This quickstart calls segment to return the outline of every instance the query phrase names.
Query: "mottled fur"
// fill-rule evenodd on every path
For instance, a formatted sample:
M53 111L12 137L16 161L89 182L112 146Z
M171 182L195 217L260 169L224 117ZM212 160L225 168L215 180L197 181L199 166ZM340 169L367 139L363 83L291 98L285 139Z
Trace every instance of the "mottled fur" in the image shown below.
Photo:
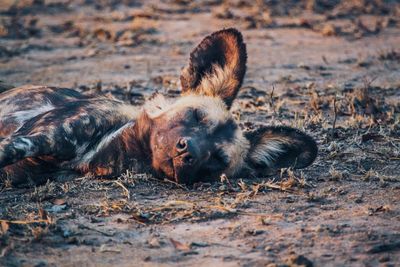
M37 86L26 86L12 89L0 95L0 177L11 180L15 184L30 182L40 183L53 178L66 179L80 175L91 175L99 177L110 177L117 176L127 169L133 169L140 172L149 171L160 177L166 177L177 182L189 183L214 178L224 173L231 177L243 175L263 175L276 168L287 167L301 168L311 164L317 154L317 147L312 138L298 130L287 127L262 127L252 132L242 132L230 113L229 109L243 81L246 69L246 48L241 34L236 29L227 29L216 32L205 38L191 54L189 64L182 72L182 97L175 99L167 99L160 94L156 95L141 108L132 107L116 100L100 96L85 96L71 89Z

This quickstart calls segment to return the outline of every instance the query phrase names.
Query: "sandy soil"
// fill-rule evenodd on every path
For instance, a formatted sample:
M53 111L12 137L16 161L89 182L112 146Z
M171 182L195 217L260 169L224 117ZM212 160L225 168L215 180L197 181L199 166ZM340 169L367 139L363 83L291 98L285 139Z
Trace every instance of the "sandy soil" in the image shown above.
M85 178L63 183L50 181L44 186L21 189L0 186L0 265L15 266L299 266L398 266L400 259L400 146L400 7L397 1L268 1L269 5L243 1L134 1L92 1L88 0L54 1L3 1L0 5L0 91L12 85L20 85L29 83L70 87L85 92L108 93L138 106L156 90L175 98L179 93L179 72L187 62L189 52L205 35L224 27L234 26L242 31L248 47L248 70L245 83L232 111L246 128L258 124L284 124L298 127L310 133L318 142L320 150L319 157L313 165L301 171L284 170L272 176L255 179L225 180L188 187L157 180L146 174L127 173L116 180L96 180Z

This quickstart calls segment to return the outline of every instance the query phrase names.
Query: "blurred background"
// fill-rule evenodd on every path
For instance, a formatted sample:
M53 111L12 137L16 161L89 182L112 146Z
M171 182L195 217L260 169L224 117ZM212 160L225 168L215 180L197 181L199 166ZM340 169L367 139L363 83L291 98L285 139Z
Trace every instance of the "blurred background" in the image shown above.
M179 75L182 67L187 63L190 51L208 34L225 27L236 27L243 33L248 49L248 71L236 108L243 107L251 113L256 111L263 117L270 118L275 111L271 108L271 101L275 101L275 109L285 118L294 118L293 110L302 116L326 110L329 115L333 95L339 95L338 107L343 114L371 114L390 110L387 106L398 106L399 96L396 92L400 85L399 63L400 23L400 1L366 0L338 1L334 0L275 1L271 0L246 1L242 0L227 1L219 0L191 1L181 0L146 1L109 0L0 0L0 79L3 87L20 85L29 83L70 87L85 92L111 93L115 97L133 104L142 104L148 96L157 91L173 96L179 95ZM246 111L240 115L246 117Z

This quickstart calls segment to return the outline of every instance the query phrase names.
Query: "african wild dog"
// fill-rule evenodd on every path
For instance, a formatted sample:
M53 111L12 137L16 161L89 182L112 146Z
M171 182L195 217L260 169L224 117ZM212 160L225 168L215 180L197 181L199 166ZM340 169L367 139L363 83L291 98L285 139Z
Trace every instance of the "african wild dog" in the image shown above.
M31 181L37 184L52 178L64 179L67 177L87 174L99 177L109 177L118 175L125 170L133 168L138 171L151 171L159 177L166 177L179 183L191 183L218 176L223 173L230 177L262 175L272 169L291 166L295 168L302 168L311 164L317 155L317 146L313 139L301 131L287 127L273 127L263 126L253 131L243 132L233 118L229 111L245 76L247 56L241 33L234 29L224 29L208 36L191 52L189 64L181 73L182 96L176 99L167 99L158 94L150 100L140 109L103 96L89 97L70 89L36 86L26 86L15 88L0 94L0 175L14 184L19 184Z

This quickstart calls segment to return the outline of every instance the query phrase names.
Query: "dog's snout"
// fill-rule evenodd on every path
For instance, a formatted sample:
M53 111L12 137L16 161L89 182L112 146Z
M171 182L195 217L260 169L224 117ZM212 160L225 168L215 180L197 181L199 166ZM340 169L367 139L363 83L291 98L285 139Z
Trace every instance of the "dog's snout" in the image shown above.
M193 156L189 153L186 154L182 156L182 161L184 164L189 165L193 164L195 160Z
M184 183L188 182L193 175L197 170L198 166L198 162L194 154L192 154L189 152L184 152L178 156L173 159L173 165L175 173L175 177L176 182L184 182Z

